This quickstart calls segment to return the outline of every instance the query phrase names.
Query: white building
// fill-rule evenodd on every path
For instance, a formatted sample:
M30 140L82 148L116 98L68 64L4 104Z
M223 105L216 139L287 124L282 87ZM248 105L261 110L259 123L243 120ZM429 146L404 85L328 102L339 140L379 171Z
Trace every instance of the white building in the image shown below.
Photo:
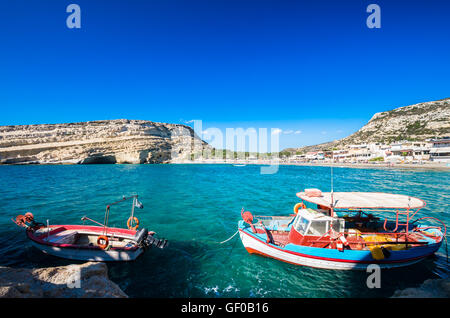
M324 152L320 151L318 152L310 152L306 153L305 158L307 160L324 160L325 157Z
M391 145L391 149L392 155L391 159L396 159L400 161L412 162L413 161L422 161L430 159L430 153L431 143L427 142L418 142L402 141Z
M441 139L433 139L429 140L432 144L431 148L430 149L430 160L438 162L450 162L450 137L445 137Z

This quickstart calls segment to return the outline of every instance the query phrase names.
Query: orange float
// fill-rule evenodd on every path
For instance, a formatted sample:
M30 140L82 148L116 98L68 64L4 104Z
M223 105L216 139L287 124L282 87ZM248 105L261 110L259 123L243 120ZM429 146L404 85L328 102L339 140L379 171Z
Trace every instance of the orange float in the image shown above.
M98 237L97 242L98 246L103 249L105 249L109 244L109 240L107 236L102 235ZM101 242L103 241L104 243Z
M294 213L297 214L299 209L306 209L306 205L302 202L298 203L294 206Z
M137 230L139 226L139 221L137 217L130 217L127 221L127 225L128 229L133 230ZM133 228L131 225L133 221L136 224Z

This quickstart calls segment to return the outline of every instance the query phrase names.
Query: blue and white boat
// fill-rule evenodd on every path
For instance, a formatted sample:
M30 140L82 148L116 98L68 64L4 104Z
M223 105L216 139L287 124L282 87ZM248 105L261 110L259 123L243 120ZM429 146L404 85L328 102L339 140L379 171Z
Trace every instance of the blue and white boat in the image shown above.
M285 216L254 216L249 212L240 211L243 219L238 222L239 233L243 244L249 253L259 254L293 264L328 269L353 270L365 270L369 264L377 264L382 268L391 268L410 265L418 262L435 253L441 245L446 233L446 225L436 218L426 217L411 221L417 212L426 205L423 200L405 195L367 192L331 192L323 193L317 189L307 189L296 195L303 201L295 205L293 214ZM392 212L396 220L381 219L377 214ZM421 221L437 220L442 223L438 226L420 225Z

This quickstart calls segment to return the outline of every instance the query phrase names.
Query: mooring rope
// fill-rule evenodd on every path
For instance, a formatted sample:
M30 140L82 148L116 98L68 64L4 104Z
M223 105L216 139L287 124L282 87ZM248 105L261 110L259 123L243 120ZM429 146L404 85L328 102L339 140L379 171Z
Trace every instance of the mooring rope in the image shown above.
M239 231L238 229L232 236L225 240L226 241L219 242L219 244L222 244L227 242L233 238Z

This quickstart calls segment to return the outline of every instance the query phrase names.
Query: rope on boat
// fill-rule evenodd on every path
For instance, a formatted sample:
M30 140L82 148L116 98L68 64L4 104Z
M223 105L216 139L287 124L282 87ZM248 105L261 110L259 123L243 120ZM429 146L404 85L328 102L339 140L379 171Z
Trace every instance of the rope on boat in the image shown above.
M222 244L227 242L233 238L239 231L238 229L232 236L225 240L226 241L219 242L219 244Z

